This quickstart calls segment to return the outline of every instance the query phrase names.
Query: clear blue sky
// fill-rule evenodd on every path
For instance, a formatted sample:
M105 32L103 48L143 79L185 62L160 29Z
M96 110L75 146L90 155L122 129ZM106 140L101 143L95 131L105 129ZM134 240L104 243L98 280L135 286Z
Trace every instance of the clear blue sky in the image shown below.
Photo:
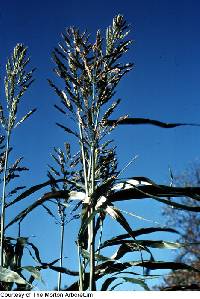
M54 78L51 51L61 39L60 34L66 27L74 25L93 33L99 28L103 30L110 24L113 16L119 13L123 14L132 27L130 35L134 42L127 56L127 61L135 62L135 68L122 82L117 94L122 100L121 109L116 115L128 114L133 117L145 117L170 122L200 123L200 90L199 86L200 70L200 62L199 58L200 48L200 20L199 16L200 4L199 0L170 0L130 0L124 1L112 0L94 1L88 0L82 1L60 0L37 1L14 0L0 2L0 73L2 78L6 59L11 52L16 43L21 42L28 46L31 57L32 65L37 68L35 83L24 99L21 108L21 114L37 106L38 112L25 125L17 130L13 140L16 155L25 155L24 163L31 169L29 174L22 176L29 186L46 180L47 165L50 161L50 154L55 146L62 146L67 137L55 124L61 117L53 107L57 101L47 82L46 78ZM200 128L186 127L167 130L148 126L117 129L114 135L117 144L121 168L135 155L139 155L138 160L127 170L127 176L147 176L159 183L169 184L169 167L176 173L180 173L192 162L199 159L200 139L199 141ZM57 230L51 226L49 218L44 218L42 213L35 213L27 220L24 234L36 235L35 240L37 244L43 243L42 250L44 258L57 257L56 250L52 249L53 243L57 245ZM145 201L127 205L128 209L150 219L165 222L160 216L161 205ZM52 273L48 282L52 288L54 277ZM139 228L143 224L137 221L136 224ZM53 241L49 241L52 236ZM2 90L0 95L2 99Z

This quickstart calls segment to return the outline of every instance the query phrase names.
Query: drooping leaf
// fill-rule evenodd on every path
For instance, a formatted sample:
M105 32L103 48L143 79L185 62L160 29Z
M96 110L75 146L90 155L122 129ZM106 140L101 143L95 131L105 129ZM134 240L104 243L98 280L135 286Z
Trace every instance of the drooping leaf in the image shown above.
M200 273L200 270L190 266L183 263L172 262L154 261L148 261L144 260L146 261L133 261L120 263L120 262L115 263L114 261L110 261L104 262L96 267L96 272L99 278L107 274L116 273L120 273L125 270L131 267L140 267L145 268L149 270L169 269L173 270L177 270L181 269L190 271L194 271Z
M30 254L35 261L41 264L42 262L40 257L40 253L38 248L31 242L27 242L27 244L33 249L35 256L34 258L32 254L30 250L29 253L30 251Z
M112 126L116 124L116 123L120 125L143 125L148 124L157 126L163 128L173 128L181 126L200 126L200 124L186 123L166 123L155 120L144 118L127 118L119 121L115 120L107 120L106 124L110 126Z
M161 231L165 232L178 233L175 229L162 227L150 227L148 228L144 228L137 230L132 230L132 233L136 239L137 235L138 236L145 234L148 234ZM130 238L130 235L128 234L122 234L105 241L101 244L100 249L101 249L108 246L118 245L122 243L125 239Z
M149 291L150 291L150 290L147 284L146 284L144 279L135 278L129 277L118 277L121 278L126 282L127 282L140 285L144 290Z
M115 184L112 188L112 190L113 190L130 189L134 187L135 186L146 185L150 185L159 186L156 184L151 180L145 177L132 177L134 178L129 178L129 179L124 181L123 179L120 183Z
M167 241L159 240L135 240L134 242L137 244L141 244L141 245L154 248L165 249L176 249L184 247L199 245L200 243L200 242L186 244L186 243L171 242Z
M115 263L115 260L111 258L109 258L99 254L95 254L95 259L99 261L114 261ZM84 249L82 249L82 253L83 257L89 259L90 257L90 255L88 251Z
M132 265L130 262L121 262L117 261L117 262L108 258L108 261L106 261L102 263L97 266L96 265L95 272L96 274L98 279L108 274L118 273L123 271L133 266Z
M135 238L134 234L129 224L126 219L122 214L116 207L110 205L106 207L106 212L114 219L126 230L130 237Z
M55 182L55 183L64 182L68 183L72 186L76 186L80 188L80 185L77 186L77 183L74 181L73 180L61 179L55 180L54 178L52 181L52 179L45 182L31 187L19 195L16 199L11 202L6 204L6 207L8 207L26 198L28 198L28 196L36 192L45 187L50 185Z
M121 190L113 193L108 196L108 202L122 201L125 200L138 199L151 198L174 207L175 208L191 211L195 212L199 212L200 211L200 207L196 206L190 206L184 205L174 201L162 198L160 197L176 197L187 196L194 199L199 201L200 199L200 188L198 187L172 187L161 185L156 186L154 185L150 185L148 186L140 186L124 190Z
M114 291L118 286L123 285L123 282L119 282L121 283L118 283L111 287L109 291Z
M48 268L54 271L66 274L72 276L77 276L80 274L76 271L73 271L63 267L55 266L54 266L50 264L43 264L43 268L46 269L44 268Z
M160 241L148 240L121 240L121 241L117 243L121 245L120 246L112 256L111 258L115 260L119 260L121 258L126 254L132 252L136 252L137 250L139 253L142 249L150 254L150 260L152 261L155 259L154 258L149 248L168 249L176 249L188 246L188 244L184 244L175 242ZM199 245L199 243L196 243L196 245ZM190 246L193 245L195 244L190 244Z
M51 199L64 199L62 198L68 199L69 197L69 192L64 190L60 190L60 191L49 192L45 194L40 198L28 207L21 212L12 220L6 225L5 229L6 229L10 226L19 221L21 221L32 211L37 207L41 205L45 202Z
M117 279L119 278L117 277L110 277L106 279L103 283L101 289L101 291L107 291L109 286L110 286L111 283Z
M111 256L116 260L118 260L122 258L125 254L133 252L139 252L141 256L141 260L143 259L142 256L142 251L146 251L150 256L150 260L154 260L153 254L152 253L148 247L145 244L137 242L137 240L127 240L129 241L125 241L121 242L121 244L114 254Z

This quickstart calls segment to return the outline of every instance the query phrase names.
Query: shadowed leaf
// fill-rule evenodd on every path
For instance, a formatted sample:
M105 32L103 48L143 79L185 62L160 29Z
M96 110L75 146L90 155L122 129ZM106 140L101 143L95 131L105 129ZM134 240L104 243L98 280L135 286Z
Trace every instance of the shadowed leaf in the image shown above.
M117 120L107 120L106 123L107 125L112 126L116 124L123 125L143 125L148 124L156 126L163 128L174 128L180 126L200 126L200 124L186 123L165 123L160 121L144 118L125 118L127 119Z
M109 286L110 286L111 283L117 279L119 278L117 277L110 277L106 279L102 285L101 290L102 291L107 291Z
M19 221L21 222L27 215L37 207L41 205L45 202L51 199L64 199L62 198L68 199L69 197L69 192L64 190L59 190L61 191L56 191L47 193L45 194L35 202L21 212L12 220L6 225L5 229L6 229L10 226Z
M195 212L199 212L200 211L200 207L196 206L189 206L178 203L168 199L160 198L163 197L176 197L187 196L191 198L195 199L199 201L200 199L200 188L198 187L172 187L161 185L156 186L150 185L148 186L140 186L124 190L121 190L114 193L108 196L108 202L122 201L125 200L137 199L152 198L158 201L174 207L175 208L191 211Z
M144 234L148 234L161 231L169 232L174 233L179 233L175 230L170 228L154 227L150 227L148 228L144 228L137 230L132 230L132 234L136 237ZM101 243L100 249L104 248L104 247L116 245L122 244L123 241L124 243L124 239L130 238L130 235L128 234L123 234L116 236L109 240L106 240L102 245Z
M16 199L11 202L6 204L6 207L12 206L14 204L26 198L28 198L28 196L34 193L47 186L49 186L53 183L65 182L70 184L71 185L76 187L77 185L75 181L64 179L60 179L56 180L52 179L40 184L36 185L31 187L19 195ZM80 185L77 186L80 188Z
M127 282L140 285L144 290L149 291L150 291L150 290L147 284L146 284L144 279L135 278L129 277L118 277L121 278L126 282Z

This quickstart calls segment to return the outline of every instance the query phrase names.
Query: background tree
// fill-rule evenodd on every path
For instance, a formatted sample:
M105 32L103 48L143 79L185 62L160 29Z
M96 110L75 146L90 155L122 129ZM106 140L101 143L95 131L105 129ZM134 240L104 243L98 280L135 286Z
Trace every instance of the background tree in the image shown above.
M200 269L200 245L194 244L196 242L200 242L200 214L187 211L177 210L168 206L164 208L163 213L164 217L167 218L166 224L177 229L181 233L176 241L186 244L190 244L189 246L185 246L180 249L177 253L175 260L177 262L183 262L187 263L192 264L195 268ZM200 289L200 277L199 273L192 272L188 273L187 271L180 270L171 273L164 278L164 283L160 287L160 289L189 289ZM172 184L179 186L192 186L196 187L200 186L200 167L198 163L196 163L191 165L189 169L188 169L180 175L172 176ZM193 200L187 197L181 197L181 203L185 205L192 204ZM196 205L200 207L200 204L197 200Z

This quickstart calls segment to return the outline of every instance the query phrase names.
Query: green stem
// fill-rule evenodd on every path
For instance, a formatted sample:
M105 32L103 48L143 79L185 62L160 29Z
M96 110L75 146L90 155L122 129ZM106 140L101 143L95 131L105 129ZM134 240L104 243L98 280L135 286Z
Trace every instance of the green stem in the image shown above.
M88 230L89 234L89 243L90 263L90 269L89 286L89 290L91 291L95 291L96 289L95 274L95 237L94 233L95 223L95 217L91 217L93 218L89 224ZM90 179L91 184L90 193L90 197L94 194L95 190L95 171L96 165L95 152L97 139L96 133L98 121L99 113L99 108L96 115L96 119L95 120L95 115L92 115L92 119L94 124L94 127L92 127L92 134L91 155L91 165L90 163L91 171L91 181ZM93 80L93 90L92 99L93 105L95 102L95 80L96 72L94 69ZM91 216L94 212L94 204L93 199L90 199L90 209L89 213Z
M91 178L91 174L92 176L91 171L92 166L92 162L91 158L92 160L92 156L91 154L90 158L88 172L88 182ZM98 123L100 111L98 108L95 121L94 131L96 132L98 127Z
M1 211L1 224L0 241L0 267L3 267L3 246L4 240L5 222L5 213L6 195L6 179L8 163L8 159L10 140L10 130L8 130L7 133L6 148L5 155L4 170L3 183L2 194Z
M60 263L59 265L62 269L63 265L63 257L64 241L64 234L65 230L64 215L63 210L62 212L61 218L61 222L60 239ZM62 275L61 271L60 273L59 271L58 278L58 291L61 291Z
M90 223L89 226L89 234L90 246L89 250L90 254L90 272L89 289L90 291L94 291L96 290L95 277L95 257L94 250L95 252L94 243L94 218L93 218ZM93 208L91 208L90 212L92 215L93 211Z
M83 134L82 125L80 113L78 110L78 117L79 127L79 131L81 143L82 160L83 162L83 169L84 173L85 185L86 196L88 196L89 192L87 191L89 191L88 186L87 171L86 166L86 161L85 152L83 140Z
M79 132L81 143L81 150L83 167L85 186L85 190L86 196L88 199L89 192L88 181L88 177L86 165L86 161L85 150L83 140L83 131L81 118L79 110L78 109L77 116L78 114ZM79 240L78 241L78 248L79 266L79 291L83 291L84 273L85 269L83 264L81 260L81 254Z
M95 242L94 231L95 221L95 217L93 217L89 225L89 243L90 261L90 272L89 289L90 291L94 291L96 290L95 277ZM91 152L91 194L93 194L95 189L95 150L94 145L92 145ZM94 204L91 200L90 215L92 215L94 211Z
M78 252L79 266L79 291L83 291L83 269L81 259L80 246L78 243Z
M96 288L95 283L95 259L94 250L95 252L94 243L94 232L95 218L93 217L89 225L89 230L90 238L89 236L90 244L89 242L90 246L90 275L89 290L91 291L95 291ZM92 168L91 185L91 194L95 193L94 192L95 178L95 164L94 149L94 145L92 145L91 154L92 159L91 160L92 164ZM90 215L92 215L94 211L93 202L91 202Z

